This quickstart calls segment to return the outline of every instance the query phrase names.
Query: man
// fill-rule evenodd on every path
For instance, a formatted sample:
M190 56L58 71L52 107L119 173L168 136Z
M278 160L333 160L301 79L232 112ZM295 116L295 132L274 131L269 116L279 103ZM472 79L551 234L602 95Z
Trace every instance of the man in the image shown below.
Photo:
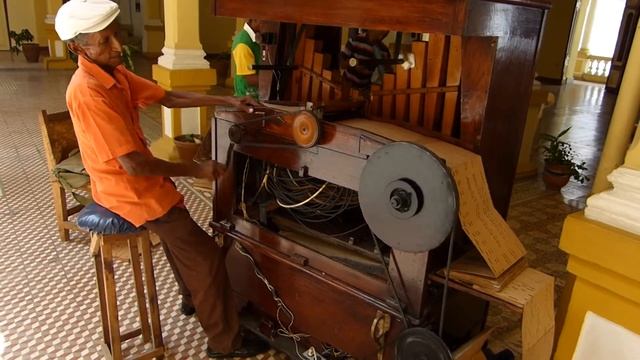
M55 26L60 38L67 42L68 49L78 55L79 67L71 79L66 96L84 164L91 178L92 196L97 203L116 213L136 226L142 226L158 234L183 296L183 310L193 306L208 339L207 355L212 358L225 357L248 357L266 351L268 346L255 337L240 336L238 315L234 307L225 266L223 250L192 219L183 204L183 198L169 177L186 176L213 179L225 170L214 161L199 163L172 163L155 158L148 149L139 122L138 108L154 103L159 103L167 107L193 107L223 104L231 105L249 111L256 101L229 97L219 97L183 92L166 91L153 83L126 70L122 64L122 46L117 36L118 25L115 19L119 13L117 4L108 0L70 0L61 7L56 17Z
M389 31L373 30L362 30L350 37L341 52L341 67L344 68L343 77L343 82L346 87L357 89L366 95L370 90L372 83L381 83L384 72L392 72L391 66L380 66L375 60L388 60L391 56L388 47L381 41L388 35Z
M249 19L244 25L243 29L234 38L232 44L232 55L235 66L234 81L234 96L250 96L256 99L258 98L258 72L251 67L255 64L260 64L261 50L258 37L260 33L262 25L262 21L255 19Z

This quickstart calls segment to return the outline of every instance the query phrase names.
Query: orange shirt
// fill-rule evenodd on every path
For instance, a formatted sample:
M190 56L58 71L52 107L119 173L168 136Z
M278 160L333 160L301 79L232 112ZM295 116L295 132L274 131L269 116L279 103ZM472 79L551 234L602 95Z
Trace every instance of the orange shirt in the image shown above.
M182 201L182 196L169 178L157 176L129 176L117 160L118 157L136 151L150 155L139 122L138 108L157 102L164 97L165 91L157 85L127 70L121 65L116 68L112 76L80 55L79 60L79 69L74 73L66 93L67 105L70 112L84 165L90 176L93 199L99 204L118 214L136 226L163 216L170 208Z

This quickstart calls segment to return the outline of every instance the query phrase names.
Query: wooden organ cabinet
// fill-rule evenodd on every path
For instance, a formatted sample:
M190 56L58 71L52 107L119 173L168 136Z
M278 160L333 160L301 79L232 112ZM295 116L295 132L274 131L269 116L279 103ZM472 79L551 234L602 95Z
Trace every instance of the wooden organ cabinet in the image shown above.
M231 249L227 261L232 288L254 313L261 315L263 332L274 337L281 326L291 332L309 335L298 338L300 349L332 347L359 359L412 358L398 353L398 342L407 341L405 327L439 329L443 287L430 281L430 274L446 265L449 251L448 236L433 230L451 219L432 211L441 208L425 194L418 206L431 216L407 227L369 222L373 201L364 206L363 184L394 171L411 171L412 157L379 167L366 179L361 176L376 152L393 142L385 135L349 125L349 121L375 121L416 136L434 138L480 154L494 207L504 217L507 213L534 73L534 65L546 11L550 5L549 0L377 0L325 1L307 0L263 0L252 2L215 0L215 15L268 20L276 39L273 45L264 46L273 67L261 73L260 91L265 100L279 100L279 105L313 105L314 112L279 113L270 109L248 114L230 110L216 112L213 132L213 158L228 165L228 172L214 184L213 229L240 245ZM402 49L415 55L415 66L408 71L395 64L366 98L342 86L338 59L342 32L350 28L388 30L405 33ZM486 315L486 301L450 289L447 300L442 339L453 350L482 330ZM442 237L429 251L406 251L421 240L414 229L425 229L425 238ZM452 250L453 258L471 244L463 232L457 230ZM402 208L403 200L395 189L391 196L392 207ZM383 245L371 233L387 226ZM274 288L271 293L255 272L257 268ZM425 340L419 346L436 346ZM286 309L273 300L281 299ZM251 255L255 265L244 254Z

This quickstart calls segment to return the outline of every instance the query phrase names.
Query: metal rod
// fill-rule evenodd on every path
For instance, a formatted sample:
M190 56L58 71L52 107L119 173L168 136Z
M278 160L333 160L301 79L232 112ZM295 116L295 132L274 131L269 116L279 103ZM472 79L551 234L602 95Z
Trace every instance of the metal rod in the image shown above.
M395 299L397 303L399 312L400 312L405 329L409 329L409 324L406 316L396 288L393 281L389 270L381 250L377 236L371 231L372 239L373 237L375 247L383 266L385 270L386 275L393 292Z
M443 332L445 314L446 308L446 304L448 295L449 281L450 269L452 258L453 252L453 248L454 240L458 224L456 223L453 228L450 234L449 243L449 247L447 261L447 265L445 271L445 279L443 293L442 301L440 318L438 335L442 338Z
M393 59L398 59L400 52L401 45L403 34L402 32L396 32L395 41L395 46Z

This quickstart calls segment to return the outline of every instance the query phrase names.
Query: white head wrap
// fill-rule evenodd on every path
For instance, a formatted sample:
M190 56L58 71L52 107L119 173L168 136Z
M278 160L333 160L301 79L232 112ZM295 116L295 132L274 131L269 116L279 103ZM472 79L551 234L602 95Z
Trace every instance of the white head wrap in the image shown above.
M61 40L69 40L82 33L91 33L101 31L114 21L120 12L118 5L114 2L109 0L71 0L63 4L57 13L55 20L55 28Z

